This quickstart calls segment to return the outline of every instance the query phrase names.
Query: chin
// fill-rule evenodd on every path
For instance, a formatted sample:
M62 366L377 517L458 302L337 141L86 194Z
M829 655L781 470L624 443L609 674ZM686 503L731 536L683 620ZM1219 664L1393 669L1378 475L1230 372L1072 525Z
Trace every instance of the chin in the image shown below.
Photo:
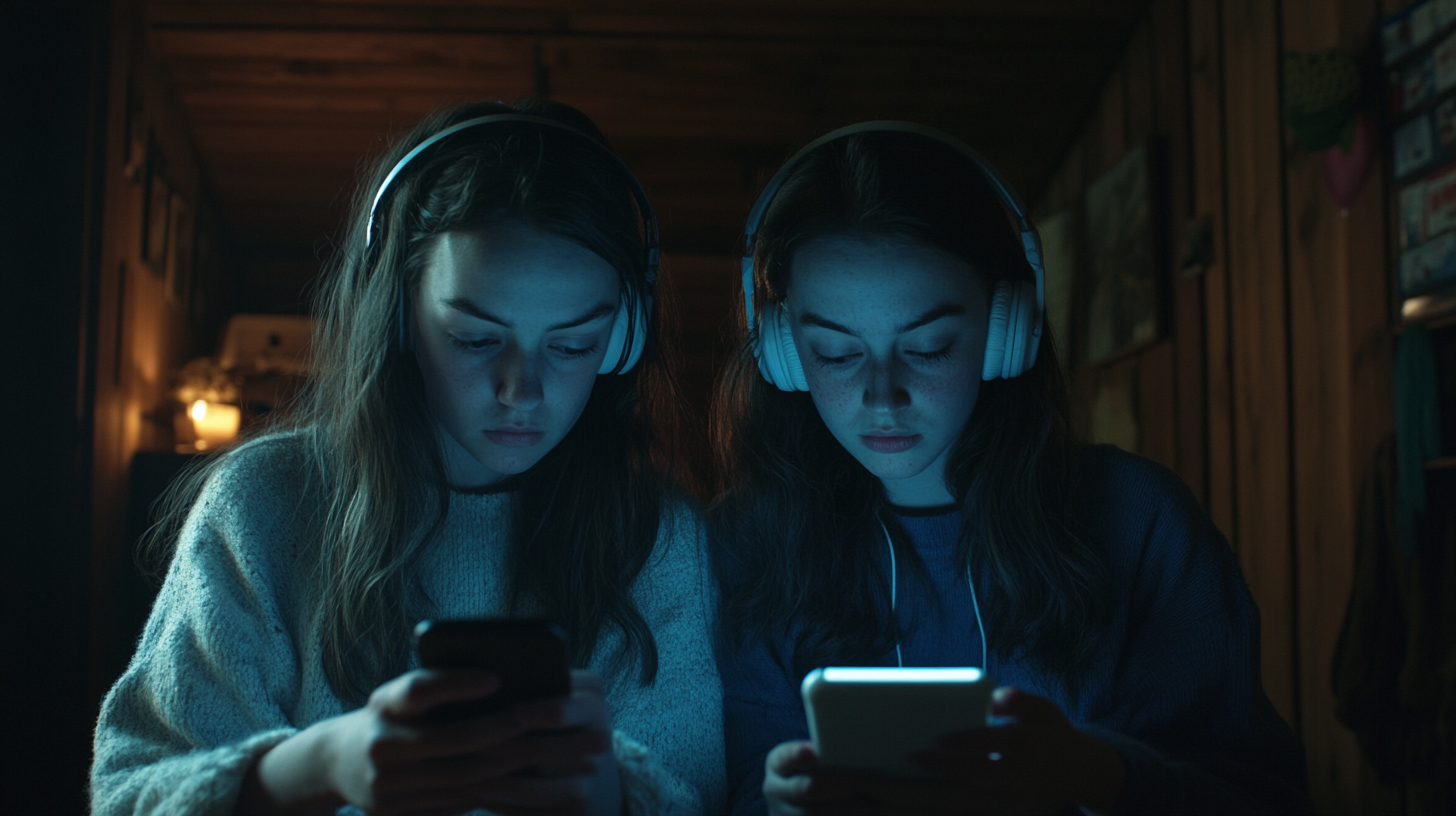
M513 476L525 472L539 462L542 456L527 456L513 455L509 456L491 455L491 451L485 451L475 457L486 469L503 476Z
M871 474L880 479L899 480L917 476L930 466L933 460L923 460L918 457L911 459L902 454L882 454L865 450L857 459Z

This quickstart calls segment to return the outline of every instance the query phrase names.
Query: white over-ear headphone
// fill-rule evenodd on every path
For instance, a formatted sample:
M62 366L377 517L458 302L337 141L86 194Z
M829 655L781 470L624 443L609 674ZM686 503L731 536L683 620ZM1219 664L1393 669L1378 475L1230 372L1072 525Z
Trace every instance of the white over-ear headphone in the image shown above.
M371 245L376 210L392 182L413 159L442 140L464 129L485 125L533 125L570 133L597 147L619 167L638 206L643 225L646 248L646 273L647 291L639 294L628 288L616 314L599 374L625 373L639 360L646 343L648 320L659 263L660 240L657 221L643 189L626 165L601 141L582 131L546 117L515 113L502 113L468 119L443 129L423 141L397 162L381 184L373 200L366 225L365 245ZM397 300L399 342L402 349L410 348L407 317L407 295L402 277Z
M893 121L871 121L843 127L815 140L791 157L767 184L750 213L746 227L746 247L742 262L742 280L748 325L755 335L754 351L763 378L784 391L808 391L808 385L790 329L788 309L781 303L767 303L755 323L754 294L754 261L755 237L770 202L800 160L826 143L860 132L899 132L920 135L945 144L968 158L987 180L1017 221L1025 257L1034 274L1035 282L1002 280L997 284L992 299L982 377L986 380L1019 376L1034 365L1042 333L1044 294L1044 272L1040 239L1016 193L980 155L964 143L940 131L914 123Z

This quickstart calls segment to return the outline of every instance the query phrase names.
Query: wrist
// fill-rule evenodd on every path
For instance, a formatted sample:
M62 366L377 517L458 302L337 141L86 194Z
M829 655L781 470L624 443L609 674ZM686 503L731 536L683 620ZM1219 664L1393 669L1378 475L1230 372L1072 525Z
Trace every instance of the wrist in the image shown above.
M1126 775L1126 765L1119 752L1110 744L1094 735L1079 731L1085 746L1084 774L1078 797L1077 804L1086 810L1098 813L1110 813L1121 795Z
M333 721L326 720L297 733L267 751L255 761L245 777L236 812L240 816L332 814L345 801L334 793L330 781L328 758L329 742L328 737Z

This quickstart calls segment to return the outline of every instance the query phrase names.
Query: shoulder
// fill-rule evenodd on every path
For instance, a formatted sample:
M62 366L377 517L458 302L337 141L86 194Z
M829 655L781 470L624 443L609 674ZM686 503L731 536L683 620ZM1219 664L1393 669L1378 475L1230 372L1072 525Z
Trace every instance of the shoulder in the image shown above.
M1109 445L1093 445L1076 448L1072 456L1072 476L1079 521L1095 532L1121 535L1137 535L1158 527L1188 528L1187 532L1217 534L1203 509L1179 477L1168 469L1159 464Z
M1180 593L1189 599L1200 597L1225 604L1246 593L1237 561L1227 541L1180 478L1162 465L1108 445L1080 447L1073 455L1077 521L1089 544L1104 555L1115 581L1148 601L1169 600Z
M220 539L229 549L250 548L255 542L291 539L305 525L301 513L319 504L308 499L319 490L319 471L308 452L307 436L302 430L261 436L220 454L218 459L205 465L204 481L184 528L179 555L185 555L188 544Z
M639 605L645 611L670 606L702 597L709 578L707 563L705 526L702 508L691 495L676 486L671 486L662 493L657 540L636 580L634 594Z
M706 543L706 524L702 507L690 493L675 485L671 485L662 492L657 540L644 572L651 570L672 569L688 565L695 569L703 559Z

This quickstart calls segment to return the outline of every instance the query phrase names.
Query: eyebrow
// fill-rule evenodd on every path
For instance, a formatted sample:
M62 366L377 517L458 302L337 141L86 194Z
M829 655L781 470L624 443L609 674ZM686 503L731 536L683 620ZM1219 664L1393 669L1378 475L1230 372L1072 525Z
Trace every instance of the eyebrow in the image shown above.
M963 315L967 311L963 305L946 303L933 308L917 318L901 326L897 327L896 334L902 334L923 326L945 317ZM806 312L799 318L800 326L816 326L853 336L857 333L844 326L812 312Z
M458 311L479 319L494 323L506 328L514 328L512 323L481 308L473 302L465 298L453 298L442 301L445 305ZM555 324L547 328L547 332L579 327L611 314L616 310L612 304L602 303L581 316L574 319Z

